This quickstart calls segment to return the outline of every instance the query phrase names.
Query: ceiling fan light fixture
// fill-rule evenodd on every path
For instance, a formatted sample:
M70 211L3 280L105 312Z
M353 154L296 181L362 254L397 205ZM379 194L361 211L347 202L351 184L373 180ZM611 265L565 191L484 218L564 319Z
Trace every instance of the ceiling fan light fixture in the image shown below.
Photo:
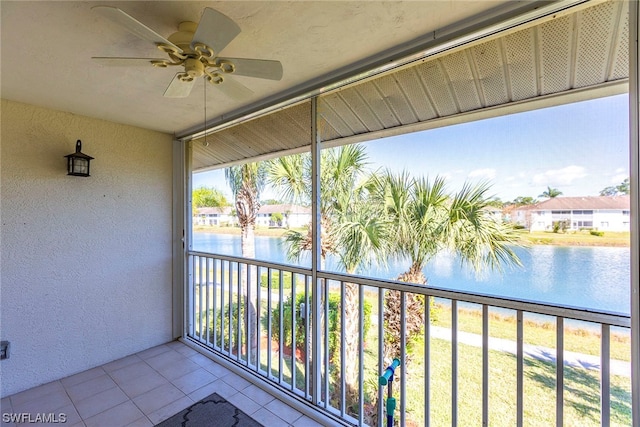
M193 58L187 58L184 64L185 68L185 73L192 78L196 78L200 77L205 74L205 65L200 60Z

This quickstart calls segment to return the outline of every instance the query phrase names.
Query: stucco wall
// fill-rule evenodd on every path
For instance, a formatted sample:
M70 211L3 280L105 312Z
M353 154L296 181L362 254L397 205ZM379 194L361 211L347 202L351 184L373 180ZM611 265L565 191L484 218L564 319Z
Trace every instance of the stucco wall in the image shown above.
M1 395L6 396L104 363L167 341L171 339L172 251L172 136L165 134L3 100L1 106L0 240L1 245L0 338L11 341L11 358L0 361ZM83 141L83 152L96 158L91 163L91 178L66 176L66 155L74 151L77 138Z

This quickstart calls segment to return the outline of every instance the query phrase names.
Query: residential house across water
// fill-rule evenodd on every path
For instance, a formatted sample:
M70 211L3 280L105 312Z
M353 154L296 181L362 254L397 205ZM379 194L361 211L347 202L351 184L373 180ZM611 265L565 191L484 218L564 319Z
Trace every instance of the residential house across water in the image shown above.
M627 194L618 196L557 197L532 205L522 207L514 211L513 221L533 231L543 231L552 230L555 222L564 222L569 230L591 229L595 230L620 232L625 231L630 231L630 198Z
M260 227L276 227L297 228L307 226L311 221L311 209L307 207L291 204L273 204L271 205L262 205L259 210L256 220L256 225ZM231 207L201 207L194 210L193 219L193 225L214 226L231 226L237 224L237 218Z
M236 216L232 213L232 208L227 206L228 207L201 207L194 210L193 219L193 225L219 226L229 226L236 223Z
M291 204L274 204L270 205L265 205L261 206L255 223L259 226L270 227L276 227L297 228L307 226L311 221L311 209L307 207Z

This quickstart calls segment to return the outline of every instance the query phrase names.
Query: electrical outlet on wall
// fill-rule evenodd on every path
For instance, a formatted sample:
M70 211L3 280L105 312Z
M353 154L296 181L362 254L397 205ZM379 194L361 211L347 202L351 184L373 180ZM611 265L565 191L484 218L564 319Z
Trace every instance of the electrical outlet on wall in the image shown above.
M0 360L9 358L9 341L0 341Z

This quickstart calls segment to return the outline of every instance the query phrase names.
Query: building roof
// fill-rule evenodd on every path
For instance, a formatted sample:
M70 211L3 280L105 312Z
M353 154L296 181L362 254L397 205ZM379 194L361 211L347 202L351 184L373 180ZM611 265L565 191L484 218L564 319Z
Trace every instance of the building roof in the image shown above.
M284 214L288 213L293 214L311 214L311 209L307 207L302 206L293 204L270 204L268 205L262 205L259 210L259 214L266 214L279 213Z
M197 213L200 214L219 214L230 215L232 211L232 207L226 206L228 207L203 207L197 208Z
M605 210L609 209L618 210L626 210L630 209L630 195L621 195L619 196L594 196L572 197L559 197L551 198L545 201L536 204L520 208L533 211L548 210L578 210L582 209L595 210Z
M502 209L498 208L494 206L486 206L481 209L483 210L490 213L502 213Z

